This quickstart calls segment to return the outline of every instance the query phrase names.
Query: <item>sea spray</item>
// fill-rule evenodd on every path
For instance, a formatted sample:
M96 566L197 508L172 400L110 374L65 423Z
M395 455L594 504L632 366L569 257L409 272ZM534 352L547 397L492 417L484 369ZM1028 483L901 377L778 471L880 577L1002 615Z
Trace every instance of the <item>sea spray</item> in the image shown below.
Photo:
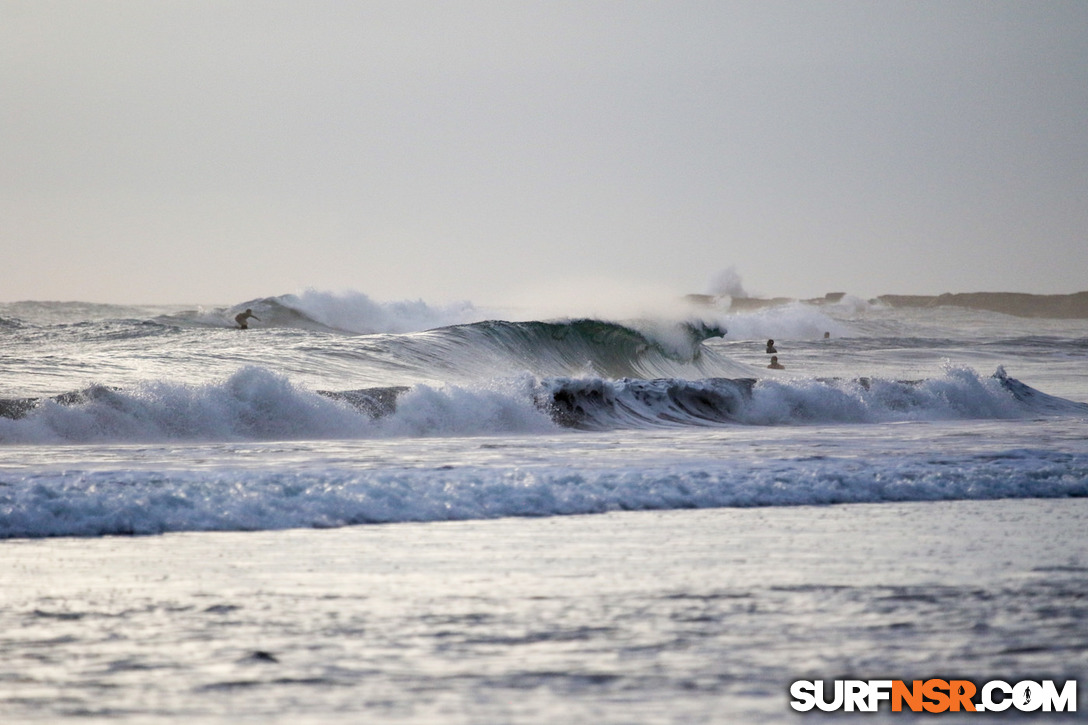
M298 295L285 295L273 299L284 307L295 311L304 318L311 319L334 330L366 334L415 332L449 325L473 322L486 319L487 315L466 301L437 306L418 300L379 302L360 292L331 293L314 290L308 290Z

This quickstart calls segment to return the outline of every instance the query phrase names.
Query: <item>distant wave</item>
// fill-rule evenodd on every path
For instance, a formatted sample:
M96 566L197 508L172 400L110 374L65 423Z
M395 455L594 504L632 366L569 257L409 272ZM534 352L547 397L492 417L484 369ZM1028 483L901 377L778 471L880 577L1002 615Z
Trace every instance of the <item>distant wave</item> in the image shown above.
M228 308L191 310L160 316L159 321L188 326L235 327L234 316L250 308L259 319L249 323L254 328L287 328L355 334L406 333L483 319L486 315L467 302L438 306L430 305L420 300L379 302L360 292L335 293L311 290L298 294L290 294L254 299Z
M475 357L496 353L510 357L524 356L531 369L533 360L564 360L564 371L586 366L603 374L637 374L637 362L648 354L688 363L701 355L700 343L709 338L724 336L727 330L716 324L700 320L619 322L591 319L544 321L509 321L484 318L484 313L467 302L443 307L432 306L420 301L378 303L359 293L341 295L309 291L301 295L286 295L252 300L226 310L184 312L158 320L186 325L234 326L233 315L250 308L260 320L250 322L251 328L288 328L359 334L404 334L427 332L426 342L433 343L440 356L467 345L481 346ZM406 341L414 356L427 354Z
M243 368L223 382L196 387L159 381L123 391L99 386L53 398L0 400L0 443L28 443L270 440L539 433L563 427L594 430L713 425L787 425L971 419L1000 419L1039 415L1088 416L1088 405L1050 396L1006 375L1002 370L987 378L965 368L950 368L940 376L917 381L813 379L777 380L733 379L680 380L668 379L537 378L527 375L471 386L417 386L317 392L304 389L262 368Z
M148 314L157 315L177 311L180 306L168 306L154 305L142 306L63 301L21 301L9 303L0 303L0 317L14 318L21 322L36 325L46 325L124 319L146 319Z

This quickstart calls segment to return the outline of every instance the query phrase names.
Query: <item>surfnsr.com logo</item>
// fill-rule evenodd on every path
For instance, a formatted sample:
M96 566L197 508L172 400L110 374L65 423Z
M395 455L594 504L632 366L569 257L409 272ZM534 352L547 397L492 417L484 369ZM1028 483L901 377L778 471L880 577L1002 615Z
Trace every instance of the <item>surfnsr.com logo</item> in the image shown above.
M815 708L824 711L877 712L882 702L888 702L892 712L1001 712L1011 708L1024 712L1077 712L1077 680L1066 681L1060 688L1051 680L1033 681L1027 680L1012 684L999 680L990 681L979 687L969 680L927 679L908 682L900 680L834 680L832 684L821 680L801 680L793 682L790 688L791 708L804 713Z

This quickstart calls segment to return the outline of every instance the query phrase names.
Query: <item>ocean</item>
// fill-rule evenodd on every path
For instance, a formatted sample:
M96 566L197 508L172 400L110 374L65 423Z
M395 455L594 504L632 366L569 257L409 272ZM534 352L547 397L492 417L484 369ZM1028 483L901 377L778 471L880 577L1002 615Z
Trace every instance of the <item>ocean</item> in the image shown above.
M801 679L1060 679L1088 681L1088 320L1016 316L960 307L896 307L849 297L736 310L723 301L633 317L548 317L462 304L382 303L361 294L308 291L221 307L135 306L48 302L0 303L0 718L5 722L507 722L791 722L805 717L790 707L789 683ZM238 330L233 317L249 308L257 317ZM769 369L768 338L785 369Z

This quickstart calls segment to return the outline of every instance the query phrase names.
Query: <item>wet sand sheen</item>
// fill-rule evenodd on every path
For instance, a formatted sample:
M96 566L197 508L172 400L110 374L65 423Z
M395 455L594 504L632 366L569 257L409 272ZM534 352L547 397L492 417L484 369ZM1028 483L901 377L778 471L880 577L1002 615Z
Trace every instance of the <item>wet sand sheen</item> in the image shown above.
M235 533L183 533L137 538L14 540L0 544L0 568L7 572L0 599L0 714L5 721L50 722L69 717L87 721L296 722L449 722L667 722L792 721L787 685L796 678L960 676L978 681L1048 676L1085 681L1088 634L1084 606L1088 593L1088 499L980 501L617 513L600 515Z

